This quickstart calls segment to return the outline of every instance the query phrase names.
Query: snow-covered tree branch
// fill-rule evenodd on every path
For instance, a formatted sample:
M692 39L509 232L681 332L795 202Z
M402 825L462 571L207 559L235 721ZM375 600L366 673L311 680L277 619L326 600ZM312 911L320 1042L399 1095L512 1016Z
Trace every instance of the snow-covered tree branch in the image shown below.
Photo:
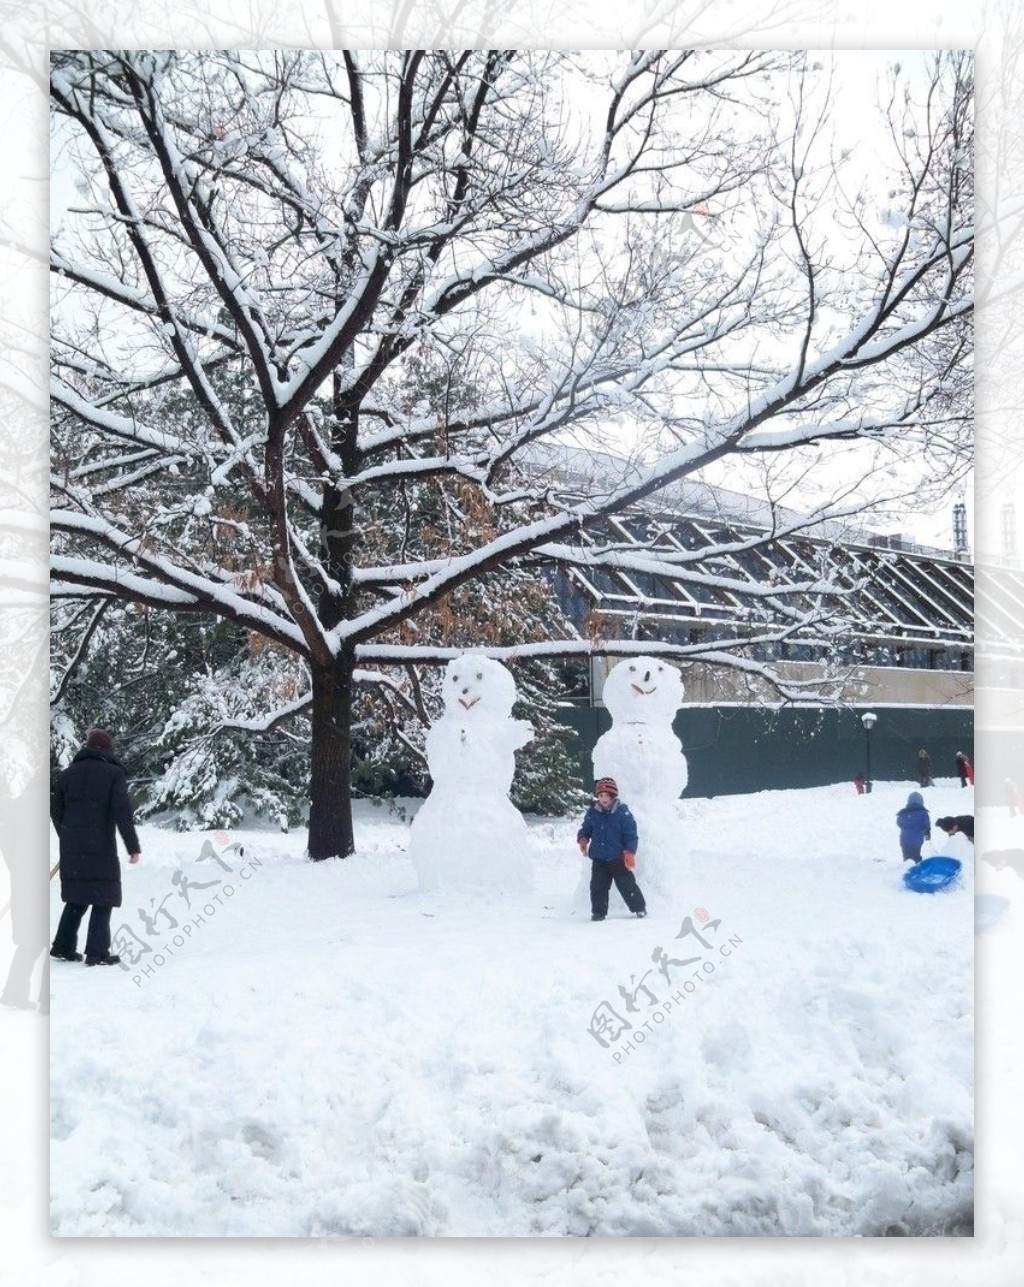
M812 571L757 588L660 550L622 550L598 534L607 520L684 479L715 481L723 466L784 457L799 475L829 477L831 444L864 445L856 466L866 478L886 452L899 466L888 500L920 485L908 465L925 450L946 480L961 471L969 407L971 64L965 55L937 55L929 70L895 73L871 166L833 154L815 70L803 55L684 50L576 55L547 51L286 52L65 51L53 54L51 84L58 173L76 190L58 219L53 246L52 472L55 594L110 595L151 609L209 615L269 641L303 668L309 684L261 713L224 710L224 725L259 732L308 707L312 742L310 852L315 859L351 852L350 758L355 684L366 682L397 710L424 712L414 691L364 667L441 660L446 645L425 626L470 587L510 584L547 566L609 566L706 582L771 607L774 618L734 641L666 651L766 671L744 648L804 629L827 644L848 585ZM618 444L622 470L586 495L550 467L561 444L601 449ZM570 638L509 643L510 655L562 657L620 646ZM855 489L846 476L818 517L856 512Z

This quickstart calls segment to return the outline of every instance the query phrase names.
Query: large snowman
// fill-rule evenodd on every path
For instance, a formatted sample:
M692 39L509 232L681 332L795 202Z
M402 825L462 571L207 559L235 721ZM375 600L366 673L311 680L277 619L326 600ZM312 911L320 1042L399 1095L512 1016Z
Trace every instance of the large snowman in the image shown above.
M639 835L636 875L641 886L669 896L677 883L685 854L685 839L678 801L688 781L687 763L679 740L671 727L683 697L683 680L677 667L650 657L620 661L608 674L601 697L612 718L612 727L597 740L592 756L595 779L608 776L616 780L621 800L627 804L637 820Z
M512 675L501 663L487 657L468 653L447 664L443 685L444 711L426 735L426 754L434 787L412 822L409 851L423 890L458 890L483 887L504 890L522 890L529 887L528 833L524 819L508 798L515 769L514 752L533 738L531 724L510 718L517 691Z

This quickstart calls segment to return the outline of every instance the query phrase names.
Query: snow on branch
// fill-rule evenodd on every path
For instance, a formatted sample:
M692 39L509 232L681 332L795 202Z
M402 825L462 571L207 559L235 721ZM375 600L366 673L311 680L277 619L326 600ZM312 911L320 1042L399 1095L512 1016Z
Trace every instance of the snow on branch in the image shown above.
M123 279L71 259L55 249L51 251L50 270L57 278L66 280L148 317L158 320L162 318L161 308L150 292L131 285ZM210 316L186 316L179 314L179 324L208 339L214 338L232 354L238 351L237 337L232 329L224 326Z
M588 547L541 545L533 552L536 556L563 565L586 568L607 567L673 579L682 583L722 590L754 599L780 600L786 596L814 594L834 596L847 593L848 587L823 578L807 581L790 581L780 584L759 583L752 580L715 574L693 565L701 554L705 560L725 557L722 550L715 546L662 558L659 553L627 550L605 551Z
M297 715L306 713L312 706L312 693L306 693L257 719L233 719L221 721L212 732L227 731L241 731L257 733L264 733L272 731L283 723Z
M55 555L51 562L52 575L56 580L99 589L165 608L204 610L236 620L293 648L302 648L303 638L296 625L283 616L248 598L231 583L193 572L148 549L146 540L129 536L104 519L67 510L51 511L51 528L63 534L90 537L142 568L147 575L131 572L116 563L112 565L92 559Z
M356 648L359 661L398 665L411 663L440 666L469 652L511 664L529 660L561 660L612 657L654 656L682 662L700 662L727 668L761 679L787 701L819 703L834 690L837 694L841 682L822 668L821 679L795 679L786 676L768 662L759 661L730 650L706 644L676 644L662 641L627 639L560 640L511 646L484 646L469 650L444 646L367 644ZM776 632L766 632L743 643L752 647L783 643L792 636L789 628ZM826 640L800 641L825 644Z
M75 649L50 697L50 707L52 708L59 705L87 650L90 642L104 615L114 601L112 598L103 598L93 607L92 614L76 645Z
M58 377L52 376L50 384L50 390L53 401L93 428L116 439L158 449L162 452L177 454L187 450L189 445L178 437L141 423L133 417L119 414L96 405L79 394Z

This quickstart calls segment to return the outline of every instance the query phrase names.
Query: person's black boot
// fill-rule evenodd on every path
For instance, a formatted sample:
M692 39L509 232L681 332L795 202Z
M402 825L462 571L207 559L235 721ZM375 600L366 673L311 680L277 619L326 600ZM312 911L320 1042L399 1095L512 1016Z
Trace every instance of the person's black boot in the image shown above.
M87 957L85 962L87 967L102 965L110 966L119 964L121 959L119 955L109 954L102 957Z
M606 918L604 915L592 914L591 921L594 922L602 921Z
M75 951L68 952L55 948L51 948L49 954L51 958L70 962L81 961L83 957L82 953Z

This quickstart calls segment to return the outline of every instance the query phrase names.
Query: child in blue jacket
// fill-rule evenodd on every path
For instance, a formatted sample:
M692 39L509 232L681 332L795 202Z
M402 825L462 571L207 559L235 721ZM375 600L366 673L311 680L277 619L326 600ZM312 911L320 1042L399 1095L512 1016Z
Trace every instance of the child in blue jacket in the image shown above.
M910 861L916 863L921 861L921 851L924 840L930 839L930 816L925 806L920 792L914 791L909 794L906 805L897 813L896 820L899 827L900 843L904 861Z
M638 917L646 916L645 900L633 874L638 838L636 822L627 806L618 799L618 788L613 778L604 777L595 783L595 803L589 807L578 833L577 842L582 853L592 860L590 887L592 921L603 921L607 916L610 886L613 881L631 912Z

